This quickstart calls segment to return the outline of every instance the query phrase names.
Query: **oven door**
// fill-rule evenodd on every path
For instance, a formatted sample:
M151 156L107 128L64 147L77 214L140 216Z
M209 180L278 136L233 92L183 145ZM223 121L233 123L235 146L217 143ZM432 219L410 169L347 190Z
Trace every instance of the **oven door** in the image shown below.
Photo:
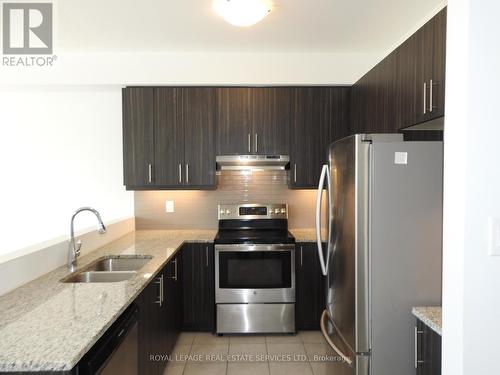
M295 303L295 244L260 244L258 245L215 245L215 278L216 303Z

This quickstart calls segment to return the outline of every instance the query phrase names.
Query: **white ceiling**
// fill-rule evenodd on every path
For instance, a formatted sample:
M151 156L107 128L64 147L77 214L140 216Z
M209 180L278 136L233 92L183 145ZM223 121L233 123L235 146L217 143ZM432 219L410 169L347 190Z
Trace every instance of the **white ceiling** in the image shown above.
M239 28L227 24L211 10L211 0L56 0L56 48L62 51L75 52L123 52L141 51L146 52L279 52L304 53L314 52L329 53L380 53L393 47L442 6L444 0L274 0L275 8L271 14L261 22L248 28Z

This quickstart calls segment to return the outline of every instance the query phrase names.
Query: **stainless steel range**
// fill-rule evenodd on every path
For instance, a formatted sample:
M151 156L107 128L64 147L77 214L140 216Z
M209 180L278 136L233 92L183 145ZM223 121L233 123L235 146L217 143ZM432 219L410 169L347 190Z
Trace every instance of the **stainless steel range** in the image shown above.
M233 205L218 205L219 230L215 240L215 269L216 313L217 317L216 330L217 334L242 333L295 333L295 239L288 231L288 208L286 204L235 204Z

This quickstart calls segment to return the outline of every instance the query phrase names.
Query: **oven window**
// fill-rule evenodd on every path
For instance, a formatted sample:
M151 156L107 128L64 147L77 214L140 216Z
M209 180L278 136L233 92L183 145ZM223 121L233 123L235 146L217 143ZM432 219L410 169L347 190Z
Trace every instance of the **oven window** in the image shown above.
M285 251L271 251L239 252L224 251L219 253L219 288L255 289L264 288L291 288L291 252Z

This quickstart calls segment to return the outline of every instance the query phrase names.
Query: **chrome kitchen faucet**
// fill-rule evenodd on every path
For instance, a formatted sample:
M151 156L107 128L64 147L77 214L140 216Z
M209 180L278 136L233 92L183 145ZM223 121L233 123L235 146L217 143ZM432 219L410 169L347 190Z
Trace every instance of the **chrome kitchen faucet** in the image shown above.
M68 253L68 269L72 272L76 269L77 263L77 259L80 255L80 251L82 244L81 240L75 242L74 229L74 219L80 212L85 211L89 211L95 214L99 222L98 227L98 233L102 234L106 233L106 228L102 221L101 217L98 211L90 207L81 207L75 211L71 218L70 235L70 239Z

